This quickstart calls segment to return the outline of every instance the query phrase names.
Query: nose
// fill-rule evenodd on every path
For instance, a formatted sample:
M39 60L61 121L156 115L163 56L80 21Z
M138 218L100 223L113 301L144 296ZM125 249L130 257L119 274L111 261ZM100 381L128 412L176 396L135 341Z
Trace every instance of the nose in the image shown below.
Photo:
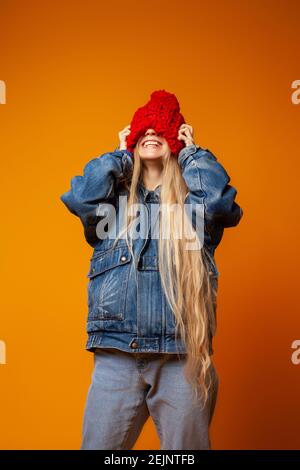
M153 129L148 129L145 134L146 135L156 134L155 130Z

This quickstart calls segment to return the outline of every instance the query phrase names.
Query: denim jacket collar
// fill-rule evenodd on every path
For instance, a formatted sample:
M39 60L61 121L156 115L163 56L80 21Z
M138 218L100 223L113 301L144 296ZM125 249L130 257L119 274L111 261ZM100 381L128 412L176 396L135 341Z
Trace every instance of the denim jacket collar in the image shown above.
M138 184L138 188L141 195L144 201L155 202L155 201L159 201L160 197L161 189L161 184L157 186L156 187L154 190L150 190L147 188L145 186L142 181L139 181Z
M140 192L145 202L147 200L152 201L156 201L160 199L161 188L161 184L157 186L154 190L150 190L146 188L142 182L141 181L137 184L139 185ZM178 162L180 163L186 160L191 154L196 153L199 147L195 144L191 145L183 148L180 152L178 156Z
M144 201L154 202L159 201L160 197L161 189L161 184L157 186L154 190L150 190L146 188L144 184L140 180L138 183L138 190L142 197ZM178 163L181 165L186 161L188 157L197 151L200 147L196 143L188 146L181 149L178 156ZM118 151L128 155L132 156L132 153L127 150L121 150L117 147L114 151Z

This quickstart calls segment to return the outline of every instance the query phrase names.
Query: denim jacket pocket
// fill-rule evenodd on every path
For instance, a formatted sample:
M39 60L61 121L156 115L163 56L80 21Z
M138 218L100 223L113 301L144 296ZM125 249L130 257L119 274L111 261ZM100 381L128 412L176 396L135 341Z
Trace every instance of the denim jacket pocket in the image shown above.
M96 253L91 259L89 272L87 276L89 278L88 289L88 320L124 320L125 315L126 297L132 256L127 246L121 246L104 252Z
M138 269L142 271L158 271L159 269L158 263L158 259L157 255L149 256L150 255L145 255L140 257L138 265Z

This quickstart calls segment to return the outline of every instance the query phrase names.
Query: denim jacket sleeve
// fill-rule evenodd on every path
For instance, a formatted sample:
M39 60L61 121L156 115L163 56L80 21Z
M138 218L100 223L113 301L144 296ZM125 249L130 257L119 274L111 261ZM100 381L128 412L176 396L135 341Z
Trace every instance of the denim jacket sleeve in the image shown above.
M132 154L127 150L120 150L117 148L112 152L107 152L91 160L85 165L82 176L74 176L71 180L71 188L59 197L71 213L79 217L85 229L85 235L88 243L92 242L89 238L89 233L95 233L93 229L98 220L96 213L98 205L104 201L108 201L113 204L116 196L116 184L119 178L127 175L132 169L133 165Z
M229 184L230 178L225 169L217 159L208 149L204 149L197 145L190 145L181 150L178 157L178 162L181 168L183 177L188 187L189 193L185 202L193 205L196 203L204 205L204 223L208 230L212 231L215 225L221 228L236 226L239 222L243 214L242 208L236 203L235 199L237 192L236 188Z

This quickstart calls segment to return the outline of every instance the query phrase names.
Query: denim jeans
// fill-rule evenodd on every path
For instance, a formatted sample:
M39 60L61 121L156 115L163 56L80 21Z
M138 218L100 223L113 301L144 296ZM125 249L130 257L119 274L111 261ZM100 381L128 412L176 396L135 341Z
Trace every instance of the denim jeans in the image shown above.
M184 377L183 370L186 360L186 354L146 353L131 353L113 348L102 348L94 351L94 367L91 384L88 393L83 422L83 430L81 450L95 449L124 450L132 449L142 430L143 426L150 414L154 422L160 439L160 449L173 450L192 450L211 449L209 430L216 402L218 390L218 377L214 364L211 368L213 383L206 406L202 409L202 403L193 401L191 386Z

